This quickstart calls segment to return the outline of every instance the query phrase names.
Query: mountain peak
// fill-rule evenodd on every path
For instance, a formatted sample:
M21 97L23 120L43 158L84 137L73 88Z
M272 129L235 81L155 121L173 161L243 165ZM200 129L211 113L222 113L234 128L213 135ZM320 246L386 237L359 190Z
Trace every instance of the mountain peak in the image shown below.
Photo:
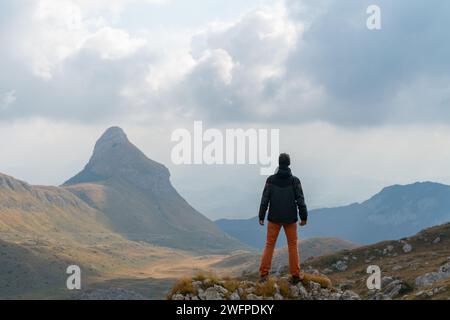
M98 140L96 143L94 152L99 150L98 149L110 148L119 144L128 144L130 143L127 136L123 130L122 128L115 126L107 129Z
M169 184L169 173L166 167L148 158L133 144L129 141L127 136L123 130L119 127L109 127L96 142L93 153L88 163L80 173L67 181L64 185L69 185L81 183L99 182L114 179L118 179L132 184L145 189L153 189L155 185L167 187Z

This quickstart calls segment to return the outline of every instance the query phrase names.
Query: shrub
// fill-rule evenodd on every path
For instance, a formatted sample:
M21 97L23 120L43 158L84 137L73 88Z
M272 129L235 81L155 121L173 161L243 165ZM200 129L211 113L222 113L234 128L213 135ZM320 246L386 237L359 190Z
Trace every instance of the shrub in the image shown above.
M276 281L272 278L269 278L268 280L262 283L257 283L255 286L255 288L254 293L259 296L268 297L270 297L274 295L276 291L275 286Z
M188 278L182 278L173 286L171 291L168 296L170 299L173 295L178 294L184 294L182 295L189 294L197 294L196 290L192 284L192 279Z

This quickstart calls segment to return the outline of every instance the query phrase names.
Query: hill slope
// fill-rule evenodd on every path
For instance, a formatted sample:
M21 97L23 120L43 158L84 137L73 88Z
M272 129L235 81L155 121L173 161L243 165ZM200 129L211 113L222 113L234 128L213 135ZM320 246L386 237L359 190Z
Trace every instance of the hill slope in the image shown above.
M303 265L305 269L312 268L326 274L336 283L347 289L351 289L360 294L363 298L374 299L450 299L450 223L430 228L420 232L414 236L394 241L386 241L375 244L320 257L312 258ZM366 282L368 275L365 271L369 265L376 265L380 267L382 274L382 290L371 291L367 289Z
M336 237L358 243L367 244L389 239L396 239L415 234L425 228L450 221L450 186L429 182L423 182L403 186L397 185L384 188L381 192L364 202L341 207L310 210L308 226L299 230L300 238L321 237ZM217 225L225 232L254 247L262 248L264 244L264 233L258 223L258 217L245 220L224 219L216 221ZM279 245L285 245L283 238Z

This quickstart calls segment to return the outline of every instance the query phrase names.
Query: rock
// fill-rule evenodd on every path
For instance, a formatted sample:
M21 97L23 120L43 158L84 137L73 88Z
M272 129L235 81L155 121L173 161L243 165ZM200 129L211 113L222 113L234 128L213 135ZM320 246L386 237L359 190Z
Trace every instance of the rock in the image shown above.
M232 300L240 300L244 297L249 300L282 300L286 299L307 300L360 300L359 296L352 291L347 290L343 291L339 289L322 288L320 284L312 281L308 281L306 286L301 282L289 286L290 293L285 298L279 291L278 284L274 284L275 289L273 295L263 297L255 294L256 283L245 281L241 281L238 288L232 292L229 291L221 285L216 284L204 290L201 288L205 287L205 283L203 282L192 284L196 287L198 287L197 294L190 293L184 294L177 293L172 296L171 299L176 300L223 300L227 299ZM277 279L280 280L285 281L289 278L287 276Z
M309 298L309 295L305 287L300 283L298 283L297 286L298 290L298 294L301 299L305 300Z
M435 295L445 291L447 290L447 286L442 286L440 287L434 288L433 290L433 294L435 294Z
M393 281L395 280L391 277L389 276L385 276L383 277L382 278L381 283L381 287L383 288L389 284Z
M361 300L359 296L359 295L354 292L350 290L346 290L341 297L342 300Z
M278 293L277 292L274 296L274 300L283 300L284 299L282 295Z
M394 250L394 246L390 245L389 245L384 249L383 250L383 254L385 255L393 251Z
M332 267L339 271L343 271L347 270L348 267L346 263L341 260L338 261L332 265Z
M237 290L233 292L230 296L230 300L240 300L240 295L239 295Z
M436 282L445 279L450 278L450 263L445 263L447 264L442 265L437 272L430 272L416 278L415 281L416 286L420 288L426 287L430 286Z
M206 290L204 293L204 299L202 300L224 300L223 291L219 288L223 288L222 287L215 285L214 286L207 289Z
M392 299L398 296L403 288L403 284L401 283L397 283L393 285L388 286L392 288L389 289L385 295L391 299Z
M291 296L295 298L299 296L299 290L297 286L290 286L290 292Z
M437 244L441 242L441 238L439 237L438 237L434 239L432 243L435 244Z
M413 249L411 245L407 243L406 242L402 248L404 252L404 253L408 253L412 251L412 249Z

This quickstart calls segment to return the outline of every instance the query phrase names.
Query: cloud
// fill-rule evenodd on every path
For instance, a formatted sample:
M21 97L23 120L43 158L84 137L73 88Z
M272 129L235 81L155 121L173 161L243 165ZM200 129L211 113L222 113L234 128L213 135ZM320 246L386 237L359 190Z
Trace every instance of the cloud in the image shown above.
M370 1L350 1L343 3L332 1L276 1L270 6L260 6L232 20L222 21L218 19L200 28L169 30L156 34L151 22L140 31L126 29L126 24L116 25L115 20L126 7L140 2L158 4L163 2L138 0L108 2L75 0L40 0L27 7L16 4L2 5L7 15L1 24L0 41L5 44L4 56L1 61L0 92L12 87L20 98L14 108L2 109L2 120L25 118L37 116L69 121L94 122L127 118L142 122L175 119L180 116L220 123L232 122L278 124L323 121L342 126L376 126L395 123L446 123L450 118L450 91L448 85L450 78L450 44L445 41L450 4L438 1L434 4L379 0L383 22L381 31L369 31L366 27L366 9Z
M128 33L123 30L109 27L104 27L94 33L86 38L83 43L82 48L87 50L91 50L98 54L103 60L117 60L131 55L141 48L145 46L146 41L144 39L132 38Z

